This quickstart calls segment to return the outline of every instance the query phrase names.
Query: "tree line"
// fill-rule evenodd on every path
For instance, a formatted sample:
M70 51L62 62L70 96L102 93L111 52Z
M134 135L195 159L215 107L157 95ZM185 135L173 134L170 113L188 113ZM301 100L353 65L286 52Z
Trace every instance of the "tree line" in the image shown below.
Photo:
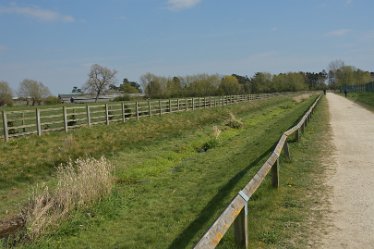
M313 72L293 72L274 74L263 72L257 72L251 77L234 74L230 75L206 74L200 74L184 76L176 76L168 77L160 76L150 73L143 74L140 78L140 83L133 81L129 81L126 77L117 87L117 81L116 77L117 71L97 64L92 65L89 71L87 80L80 88L76 86L73 88L72 93L79 94L91 94L97 100L100 95L111 92L119 93L125 95L137 93L144 93L146 98L196 97L201 96L228 95L255 93L262 93L292 91L310 90L335 89L349 85L362 84L373 81L374 73L362 70L353 66L347 65L342 60L337 60L330 63L327 70L323 70L317 73ZM41 82L30 79L26 79L21 82L17 93L18 97L23 98L29 106L43 103L59 103L57 97L53 97L48 88ZM13 92L8 83L4 81L0 81L0 106L12 104L12 100Z

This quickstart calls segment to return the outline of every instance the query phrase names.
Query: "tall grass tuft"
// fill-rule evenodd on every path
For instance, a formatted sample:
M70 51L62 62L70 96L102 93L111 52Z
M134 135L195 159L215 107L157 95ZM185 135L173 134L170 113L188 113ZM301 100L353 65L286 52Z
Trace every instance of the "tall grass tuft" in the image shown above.
M52 226L56 226L70 212L75 209L87 208L92 203L101 199L109 194L112 188L112 164L103 157L98 160L92 158L84 159L79 159L73 162L71 161L64 165L60 165L57 171L57 177L58 181L56 189L51 193L47 186L41 187L37 186L28 205L23 212L27 230L27 238L32 240L37 238Z
M237 118L236 118L234 114L230 112L229 114L229 118L226 123L225 125L231 128L238 129L242 127L243 125L242 121L241 121Z

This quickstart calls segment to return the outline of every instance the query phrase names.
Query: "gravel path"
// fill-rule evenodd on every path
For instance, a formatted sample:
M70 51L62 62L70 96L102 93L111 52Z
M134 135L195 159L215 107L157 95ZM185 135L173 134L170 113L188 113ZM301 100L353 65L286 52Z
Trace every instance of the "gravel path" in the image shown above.
M333 249L338 248L361 249L374 248L374 114L358 105L340 96L330 93L327 96L331 120L330 121L333 135L332 142L336 149L332 156L334 157L336 164L332 166L333 172L327 183L332 189L330 201L332 211L329 215L332 224L327 230L322 242L324 248Z

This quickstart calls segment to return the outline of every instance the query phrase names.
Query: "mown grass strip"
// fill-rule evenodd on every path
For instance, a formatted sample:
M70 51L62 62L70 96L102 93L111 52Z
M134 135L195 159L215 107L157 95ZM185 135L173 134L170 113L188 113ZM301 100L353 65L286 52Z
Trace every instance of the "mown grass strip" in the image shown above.
M225 128L222 123L228 118L221 113L209 122L192 126L189 131L174 131L174 124L170 124L170 129L175 132L157 138L151 143L146 143L142 140L129 146L124 146L111 157L117 168L117 183L113 194L110 199L103 201L84 212L75 212L69 221L64 223L60 229L34 244L26 245L25 248L166 248L191 248L227 205L240 188L253 176L274 145L283 131L292 126L316 98L312 98L301 103L297 103L289 99L272 100L253 108L244 105L232 107L242 120L245 128L237 130ZM218 145L204 153L197 153L195 147L211 139L212 125L218 125L223 131ZM200 116L206 115L206 111L202 111Z

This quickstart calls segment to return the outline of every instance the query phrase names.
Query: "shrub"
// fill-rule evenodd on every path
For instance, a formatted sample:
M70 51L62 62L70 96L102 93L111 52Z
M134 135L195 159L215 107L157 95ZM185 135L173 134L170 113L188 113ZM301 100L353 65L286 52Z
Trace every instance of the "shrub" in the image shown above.
M49 105L53 105L62 103L61 102L61 101L58 97L54 96L47 96L49 97L45 98L43 102L45 103L43 104Z

